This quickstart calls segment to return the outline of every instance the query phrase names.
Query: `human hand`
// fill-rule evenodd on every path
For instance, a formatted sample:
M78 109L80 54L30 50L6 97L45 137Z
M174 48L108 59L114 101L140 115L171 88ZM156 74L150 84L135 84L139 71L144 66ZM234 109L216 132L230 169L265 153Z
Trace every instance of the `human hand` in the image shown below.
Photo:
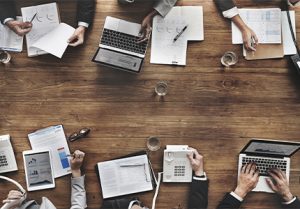
M256 51L256 48L258 44L258 39L254 31L247 26L246 26L242 29L241 33L242 32L243 41L244 47L247 49L245 50L252 51Z
M196 176L200 176L204 175L203 157L204 156L200 155L196 149L189 147L188 149L192 151L192 152L187 155L187 156L189 159L193 170Z
M24 22L13 20L11 20L5 23L5 25L6 25L13 31L18 35L20 36L24 36L26 34L31 31L32 27L32 23L28 22Z
M269 169L268 174L270 175L271 179L266 179L267 182L271 189L279 195L280 195L283 200L287 202L293 199L294 197L291 193L289 187L289 183L284 172L283 173L279 168Z
M71 160L70 159L71 164L71 168L73 177L77 177L81 176L81 167L83 163L84 159L85 153L79 150L76 150L73 154Z
M5 208L10 209L14 209L21 205L22 203L26 198L26 194L23 194L22 192L14 190L11 190L8 195L6 199L4 200L3 201L4 204L7 204Z
M69 45L75 47L84 43L84 37L86 29L87 28L83 26L79 26L74 32L72 36L70 37L68 41Z
M158 14L159 13L155 10L154 10L148 14L144 19L142 22L140 31L139 34L140 32L140 37L137 42L140 43L147 41L149 39L150 39L151 34L152 30L152 21L154 16Z
M259 178L259 172L255 164L256 163L250 163L246 165L245 165L242 167L239 175L238 182L237 186L234 192L235 193L242 198L243 198L251 191L255 188L258 182Z

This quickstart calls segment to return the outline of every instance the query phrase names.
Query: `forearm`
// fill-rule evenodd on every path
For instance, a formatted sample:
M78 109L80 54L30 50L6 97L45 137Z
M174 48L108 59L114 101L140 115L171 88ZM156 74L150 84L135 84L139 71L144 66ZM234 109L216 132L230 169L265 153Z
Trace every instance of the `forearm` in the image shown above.
M85 181L85 176L82 176L81 170L80 169L78 170L72 170L71 189L71 209L83 209L87 207L86 200Z
M245 22L244 22L240 16L241 15L237 15L232 18L231 19L234 24L238 27L240 31L243 31L247 29L248 27Z

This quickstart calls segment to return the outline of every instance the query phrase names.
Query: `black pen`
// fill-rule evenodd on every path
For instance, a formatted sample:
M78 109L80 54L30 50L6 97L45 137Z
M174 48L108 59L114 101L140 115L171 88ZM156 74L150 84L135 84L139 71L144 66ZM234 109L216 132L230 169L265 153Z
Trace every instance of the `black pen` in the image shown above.
M178 39L183 33L187 28L188 26L187 24L181 31L174 39L173 42L176 42Z
M30 22L31 24L32 22L35 18L37 15L37 13L35 13L35 14L32 18Z

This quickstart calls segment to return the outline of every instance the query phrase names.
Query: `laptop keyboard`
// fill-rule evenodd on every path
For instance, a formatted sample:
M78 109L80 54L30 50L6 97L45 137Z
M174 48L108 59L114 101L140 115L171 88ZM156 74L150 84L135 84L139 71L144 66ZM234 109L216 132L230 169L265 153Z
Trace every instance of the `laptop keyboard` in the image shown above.
M286 160L274 159L260 158L254 157L256 158L250 157L243 157L242 160L242 165L248 164L252 162L255 163L259 170L261 176L268 176L268 172L267 174L268 169L275 168L281 169L284 173L286 170L287 162Z
M111 30L105 28L102 35L101 44L113 47L132 52L144 55L146 53L147 45L147 41L142 43L137 43L139 37Z

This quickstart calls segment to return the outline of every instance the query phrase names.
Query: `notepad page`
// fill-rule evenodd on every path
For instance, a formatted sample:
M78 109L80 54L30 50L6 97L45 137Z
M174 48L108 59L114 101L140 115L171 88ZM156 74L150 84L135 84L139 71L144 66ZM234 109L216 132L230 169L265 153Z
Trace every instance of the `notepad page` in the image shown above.
M204 40L204 35L203 16L203 7L201 6L182 6L181 9L182 19L183 17L185 21L188 26L187 30L184 32L186 32L186 36L188 41L200 41Z
M39 49L51 54L61 59L63 55L68 45L69 45L68 40L71 37L75 30L74 28L64 23L60 23L57 27L47 34L35 42L32 46Z
M259 43L268 44L275 43L273 44L278 44L282 43L281 28L281 10L278 8L271 8L269 9L239 9L239 13L244 22L255 32L258 38ZM232 44L243 44L242 34L236 25L232 21Z
M282 35L283 39L284 55L293 55L297 53L297 50L294 44L290 29L289 25L286 11L282 11ZM294 34L296 38L296 32L295 15L295 11L290 11L290 15L294 33Z
M31 31L26 35L27 48L29 57L48 53L44 51L36 48L32 46L36 41L57 27L60 23L58 11L56 3L49 3L51 4L46 4L29 7L27 7L21 8L22 15L24 21L31 21L31 20L35 14L37 14L35 18L34 18L32 22L33 26Z

